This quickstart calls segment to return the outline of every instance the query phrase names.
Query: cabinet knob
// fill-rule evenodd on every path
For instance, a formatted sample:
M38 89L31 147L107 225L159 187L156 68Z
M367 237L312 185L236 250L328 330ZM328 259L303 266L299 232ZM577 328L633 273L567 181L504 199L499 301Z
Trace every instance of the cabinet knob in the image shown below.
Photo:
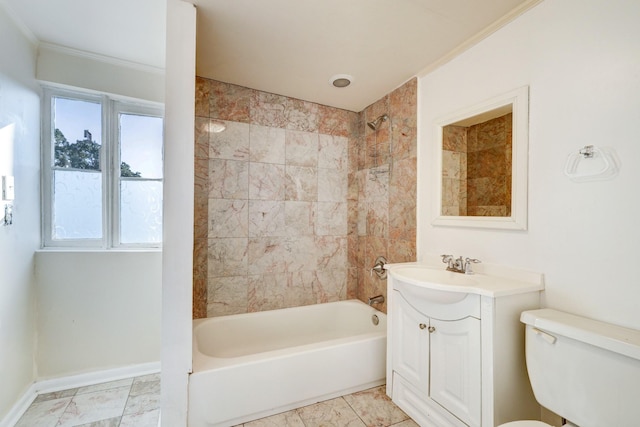
M428 331L431 333L435 332L435 330L436 330L434 326L429 326Z
M426 324L422 323L419 324L420 329L424 329L428 326Z

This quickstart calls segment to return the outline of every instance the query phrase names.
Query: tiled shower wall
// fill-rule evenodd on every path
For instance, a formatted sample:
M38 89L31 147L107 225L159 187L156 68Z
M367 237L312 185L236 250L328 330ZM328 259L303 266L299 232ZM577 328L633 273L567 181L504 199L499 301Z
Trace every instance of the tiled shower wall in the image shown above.
M364 299L377 293L384 293L384 281L373 281L367 273L377 255L385 255L395 262L415 259L415 130L416 80L411 81L359 114L197 77L196 108L194 291L194 318L258 311L354 298ZM365 130L365 122L381 111L394 118L375 133ZM213 120L223 120L228 128L222 133L209 132ZM401 203L389 205L389 193L402 190ZM392 135L397 144L390 145Z
M416 231L417 161L417 80L413 79L368 107L361 113L360 138L351 154L357 156L355 176L358 195L356 213L357 231L353 248L355 252L350 259L357 270L358 296L364 301L380 293L386 297L386 281L369 274L377 256L383 256L391 263L416 261ZM390 119L382 122L375 132L365 124L374 120L386 113ZM379 307L386 312L386 303Z

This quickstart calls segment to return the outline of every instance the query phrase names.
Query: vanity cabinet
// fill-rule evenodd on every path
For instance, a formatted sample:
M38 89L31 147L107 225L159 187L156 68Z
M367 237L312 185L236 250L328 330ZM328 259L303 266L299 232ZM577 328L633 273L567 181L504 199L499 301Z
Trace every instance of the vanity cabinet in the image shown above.
M412 307L398 291L394 291L392 311L395 317L394 330L392 334L394 354L393 361L393 371L403 378L414 388L415 392L428 391L425 395L446 409L469 426L480 425L480 410L481 396L480 392L481 374L480 342L481 338L480 320L470 315L458 318L440 319L429 317Z
M539 307L539 287L516 286L514 290L495 292L491 295L483 295L484 291L446 293L440 288L434 291L393 274L393 268L389 268L388 293L387 395L422 427L493 427L511 421L522 419L539 419L540 409L531 392L524 359L524 327L518 319L522 311Z

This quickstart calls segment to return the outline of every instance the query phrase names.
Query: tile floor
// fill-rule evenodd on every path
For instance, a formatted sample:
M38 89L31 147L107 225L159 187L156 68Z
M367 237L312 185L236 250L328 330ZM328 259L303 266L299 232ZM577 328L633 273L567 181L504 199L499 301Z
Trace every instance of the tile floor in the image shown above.
M160 411L160 374L152 374L94 385L39 395L14 427L157 427Z
M418 427L418 424L413 421L388 398L385 393L385 387L381 386L333 399L321 402L265 418L245 423L242 427L392 427Z
M39 395L14 427L157 427L159 416L160 378L159 374L154 374L95 385ZM385 393L384 386L381 386L303 407L269 417L245 423L238 427L419 427L416 423L392 403Z

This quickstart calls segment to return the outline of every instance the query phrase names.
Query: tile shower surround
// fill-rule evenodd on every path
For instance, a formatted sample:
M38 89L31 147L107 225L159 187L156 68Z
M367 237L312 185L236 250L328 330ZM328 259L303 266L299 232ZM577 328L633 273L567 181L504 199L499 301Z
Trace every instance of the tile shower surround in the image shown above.
M359 113L351 112L198 77L196 82L194 262L194 318L251 312L354 298L365 300L370 296L386 293L386 283L368 274L377 255L383 255L391 262L415 261L416 153L416 78L410 81ZM383 114L390 115L376 133L364 124ZM228 129L218 134L208 132L211 120L224 120Z

